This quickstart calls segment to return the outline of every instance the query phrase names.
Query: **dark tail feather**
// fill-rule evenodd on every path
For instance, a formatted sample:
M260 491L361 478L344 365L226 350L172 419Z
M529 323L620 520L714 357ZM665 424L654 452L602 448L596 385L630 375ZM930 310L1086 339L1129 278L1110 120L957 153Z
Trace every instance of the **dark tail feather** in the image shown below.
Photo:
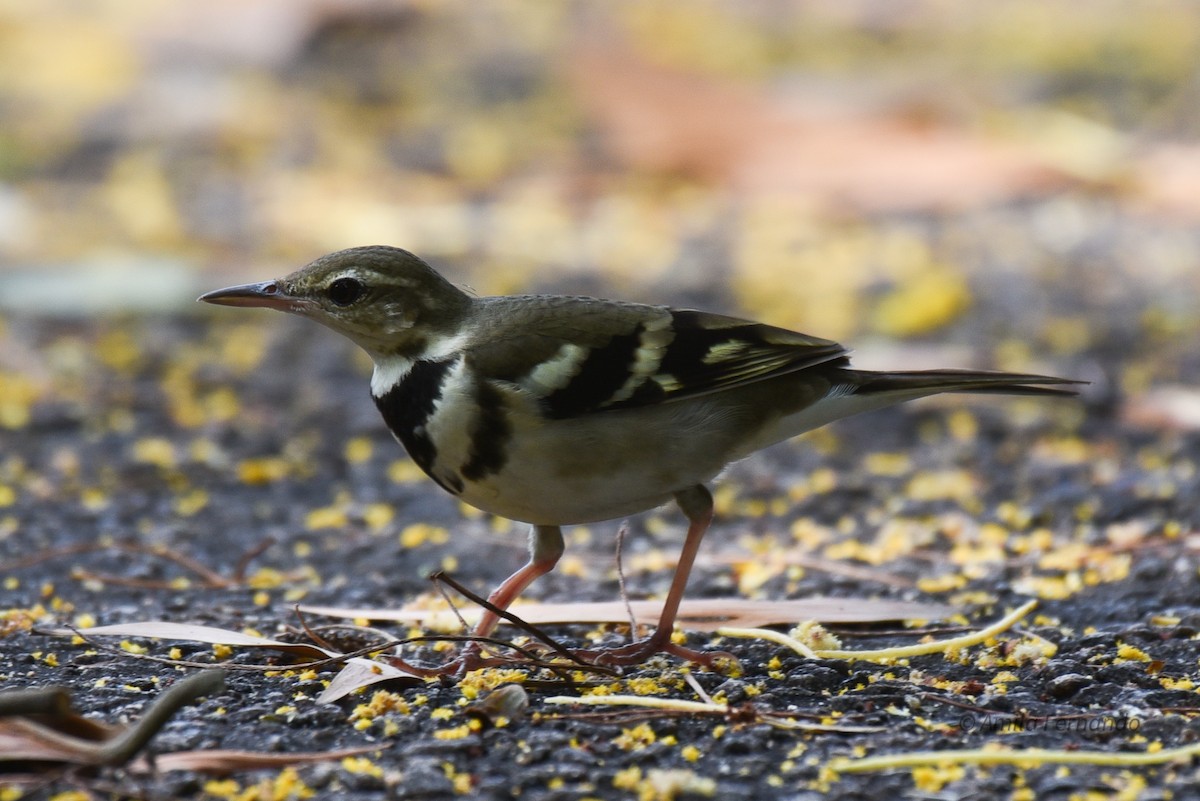
M918 395L950 392L1054 396L1073 396L1079 394L1076 389L1063 387L1087 384L1085 381L1049 376L991 371L953 370L948 369L904 372L879 372L844 369L856 394L868 394L890 392L911 392Z

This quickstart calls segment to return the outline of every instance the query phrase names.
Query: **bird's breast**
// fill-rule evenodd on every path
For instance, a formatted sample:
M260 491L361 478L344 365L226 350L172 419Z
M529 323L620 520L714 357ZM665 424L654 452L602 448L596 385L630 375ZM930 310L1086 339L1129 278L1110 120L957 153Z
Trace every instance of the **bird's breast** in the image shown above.
M436 361L418 361L375 400L389 428L419 466L442 487L472 505L502 517L544 525L567 525L605 520L641 512L667 502L675 492L711 480L733 459L745 455L744 444L770 422L761 414L762 398L746 399L729 392L666 403L559 418L548 415L535 395L512 384L489 381L472 374L462 356Z

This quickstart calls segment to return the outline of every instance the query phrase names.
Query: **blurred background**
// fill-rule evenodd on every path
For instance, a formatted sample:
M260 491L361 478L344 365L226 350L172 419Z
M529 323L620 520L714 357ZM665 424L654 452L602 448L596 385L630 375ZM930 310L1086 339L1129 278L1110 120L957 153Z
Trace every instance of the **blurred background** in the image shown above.
M946 746L946 726L911 714L947 675L991 709L1042 714L1097 678L1060 717L1098 722L1097 710L1145 710L1151 746L1187 743L1186 710L1194 709L1197 557L1200 538L1200 3L1166 0L560 0L0 0L0 673L81 683L87 711L130 720L130 686L158 694L158 667L19 636L37 621L109 622L164 618L271 632L292 619L294 601L372 608L441 603L424 576L445 569L484 593L523 559L523 527L484 517L433 487L391 441L367 395L368 359L349 342L298 318L195 304L203 290L281 276L332 250L371 243L404 246L480 294L538 291L603 295L738 314L846 343L861 368L969 367L1041 372L1089 380L1081 402L933 400L823 429L734 467L716 497L721 524L702 551L690 597L931 596L968 610L1036 595L1046 603L1034 622L1069 658L1022 672L1026 701L1006 696L1013 672L1043 646L986 649L973 669L881 666L879 674L791 683L802 696L762 695L754 703L801 710L825 693L859 695L873 722L892 698L909 722L886 733L898 749ZM187 723L189 742L284 751L261 721L303 750L329 745L327 721L289 682L275 693ZM570 529L567 556L530 597L616 599L612 524ZM812 777L850 747L844 738L813 737L802 759L791 735L757 742L742 732L704 746L707 765L758 765L764 788L777 768ZM638 517L626 554L634 597L663 589L678 550L680 515L672 509ZM1131 798L1146 781L1191 786L1190 772L1162 771L1051 774L1040 785L991 770L981 797L1108 789ZM560 774L536 762L577 747L573 731L502 760L518 789ZM589 744L583 758L599 775L645 759ZM428 740L393 752L450 768L450 743ZM479 769L476 738L454 756L460 777ZM1049 729L1028 730L1020 741L1048 746ZM1094 734L1111 748L1133 747L1107 729Z
M1200 270L1200 7L1188 3L1095 1L1083 15L1071 0L1018 0L965 4L936 0L505 2L374 2L367 0L100 0L90 3L0 1L0 311L94 316L113 311L186 309L204 288L285 274L328 250L382 242L411 249L482 294L547 290L706 306L857 344L871 367L872 342L937 340L968 346L973 365L1029 369L1045 359L1088 353L1128 391L1198 373L1193 349Z

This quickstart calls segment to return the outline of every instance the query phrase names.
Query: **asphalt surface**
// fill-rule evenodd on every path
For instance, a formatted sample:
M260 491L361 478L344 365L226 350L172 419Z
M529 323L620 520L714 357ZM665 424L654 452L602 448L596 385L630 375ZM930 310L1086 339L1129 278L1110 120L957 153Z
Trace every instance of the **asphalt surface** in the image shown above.
M1200 736L1200 597L1197 593L1200 437L1122 382L1151 350L1163 361L1141 369L1185 385L1200 373L1190 347L1162 348L1120 308L1104 319L1068 272L1055 281L1067 313L1103 324L1103 332L1035 364L1095 381L1078 401L951 398L871 414L767 451L731 469L691 589L692 597L839 597L917 599L950 604L962 614L931 629L985 625L1031 597L1041 604L1017 629L960 652L880 662L802 659L773 644L691 633L687 644L734 653L742 675L690 671L704 692L740 710L728 715L547 705L546 696L613 692L699 701L677 661L658 659L620 679L584 676L574 685L535 671L452 682L381 685L331 705L316 702L334 670L287 671L287 659L259 652L132 638L90 644L38 633L52 627L166 619L303 639L294 603L386 608L438 598L425 576L440 568L482 593L523 559L524 531L464 510L413 470L378 420L366 392L367 364L349 345L315 326L277 316L194 313L97 321L13 315L6 322L3 449L0 453L0 673L4 689L63 684L86 716L119 724L136 721L164 689L195 670L144 660L138 654L203 662L231 661L226 690L179 711L151 742L150 753L226 748L281 754L368 746L358 758L229 772L41 769L2 798L47 798L72 789L95 797L196 798L821 798L1188 798L1196 794L1196 758L1155 765L1062 765L1032 758L1020 765L943 764L855 773L834 770L835 760L950 749L1042 748L1113 755L1163 752L1194 744ZM569 534L565 567L534 586L530 596L553 601L616 599L612 522ZM624 558L630 595L644 597L665 591L682 528L678 514L666 508L634 519ZM1015 284L1006 292L981 291L975 312L944 334L957 353L1001 337L1043 342L1048 326L1017 326L1009 307L1039 293L1037 284ZM847 649L912 644L924 635L883 624L833 628ZM524 683L530 707L502 720L473 710L493 684ZM547 628L566 645L625 636L620 626ZM865 732L797 731L767 724L782 713L814 725L870 727ZM272 659L280 668L272 674L235 669ZM409 628L380 623L377 628L404 637ZM936 342L895 355L928 354Z

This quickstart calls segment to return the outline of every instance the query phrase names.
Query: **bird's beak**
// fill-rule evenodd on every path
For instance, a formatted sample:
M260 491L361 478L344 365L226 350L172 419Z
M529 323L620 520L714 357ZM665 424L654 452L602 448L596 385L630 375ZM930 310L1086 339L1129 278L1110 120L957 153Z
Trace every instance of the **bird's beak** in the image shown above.
M311 304L307 300L288 294L276 280L257 283L234 286L211 291L199 297L198 301L220 305L240 307L258 307L302 314Z

